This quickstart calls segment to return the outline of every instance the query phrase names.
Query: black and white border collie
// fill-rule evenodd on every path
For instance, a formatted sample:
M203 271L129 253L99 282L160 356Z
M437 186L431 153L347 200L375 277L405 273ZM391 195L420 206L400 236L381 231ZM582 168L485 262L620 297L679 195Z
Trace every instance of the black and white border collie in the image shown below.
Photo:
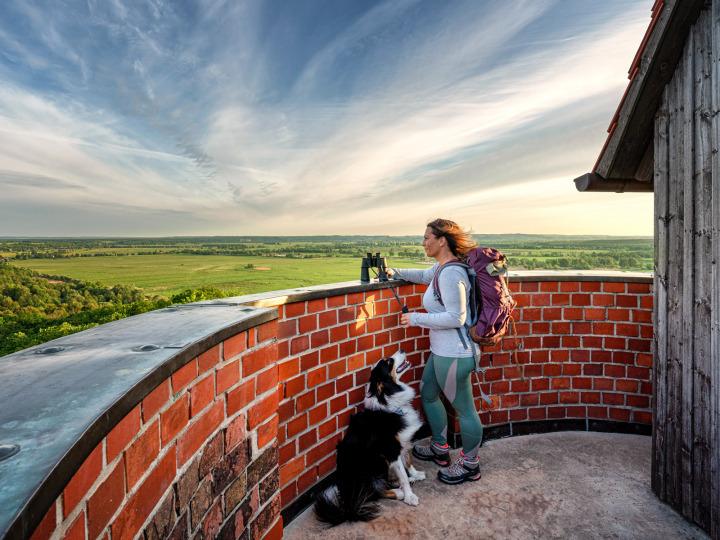
M410 460L413 437L422 424L412 404L415 393L411 387L399 380L400 375L410 367L404 352L400 350L393 356L379 361L371 371L368 391L363 410L351 416L349 426L344 438L337 446L336 484L327 488L316 497L315 510L317 518L334 526L345 521L370 521L379 515L378 503L373 502L381 498L399 499L412 506L418 505L418 498L411 489L411 482L425 479L425 473L414 468ZM391 481L397 481L400 487L390 488Z

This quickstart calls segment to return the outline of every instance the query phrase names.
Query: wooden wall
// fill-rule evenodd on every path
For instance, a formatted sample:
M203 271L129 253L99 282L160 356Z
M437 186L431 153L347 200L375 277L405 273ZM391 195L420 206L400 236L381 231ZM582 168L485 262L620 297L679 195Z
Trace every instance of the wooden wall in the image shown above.
M720 169L718 165L718 41L720 37L720 0L713 0L702 13L690 32L673 78L666 87L655 121L654 152L655 234L655 311L654 412L652 486L658 496L711 534L713 538L720 538L720 426L720 350L718 321L720 282L718 270L720 255L718 236L720 217Z

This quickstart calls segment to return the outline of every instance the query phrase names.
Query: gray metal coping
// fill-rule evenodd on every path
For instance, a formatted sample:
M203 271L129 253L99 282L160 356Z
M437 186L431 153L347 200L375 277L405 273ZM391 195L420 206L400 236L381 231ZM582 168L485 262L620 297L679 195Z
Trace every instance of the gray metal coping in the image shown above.
M0 358L0 377L2 392L0 396L0 445L19 445L20 451L0 462L0 538L28 538L82 463L113 427L159 384L197 355L233 335L277 318L277 310L268 308L289 303L396 287L407 282L395 281L363 283L352 281L268 292L174 306L112 322L8 355ZM652 283L651 274L615 272L527 272L513 272L512 281L603 281Z

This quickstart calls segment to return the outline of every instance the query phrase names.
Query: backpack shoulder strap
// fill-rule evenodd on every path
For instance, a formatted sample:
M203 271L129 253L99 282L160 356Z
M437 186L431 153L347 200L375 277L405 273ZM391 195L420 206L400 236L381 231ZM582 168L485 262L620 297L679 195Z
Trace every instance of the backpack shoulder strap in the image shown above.
M439 285L439 277L442 270L447 267L452 266L458 266L462 267L466 269L466 271L471 267L466 264L459 261L451 261L438 267L433 277L432 283L434 296L440 304L444 306L441 296ZM470 284L471 288L474 286L471 279Z

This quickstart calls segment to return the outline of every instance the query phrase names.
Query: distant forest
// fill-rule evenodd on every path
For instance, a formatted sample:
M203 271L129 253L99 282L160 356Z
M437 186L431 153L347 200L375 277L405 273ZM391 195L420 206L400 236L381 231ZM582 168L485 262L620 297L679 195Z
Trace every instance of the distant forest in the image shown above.
M255 257L310 258L358 257L369 251L374 252L380 251L390 257L419 257L423 255L420 236L391 237L387 236L323 236L301 237L183 237L161 238L75 239L0 239L0 255L17 260L140 255L178 254L207 256L216 255ZM519 235L475 235L478 244L496 247L504 251L514 269L611 269L652 271L653 244L651 238L585 236Z

